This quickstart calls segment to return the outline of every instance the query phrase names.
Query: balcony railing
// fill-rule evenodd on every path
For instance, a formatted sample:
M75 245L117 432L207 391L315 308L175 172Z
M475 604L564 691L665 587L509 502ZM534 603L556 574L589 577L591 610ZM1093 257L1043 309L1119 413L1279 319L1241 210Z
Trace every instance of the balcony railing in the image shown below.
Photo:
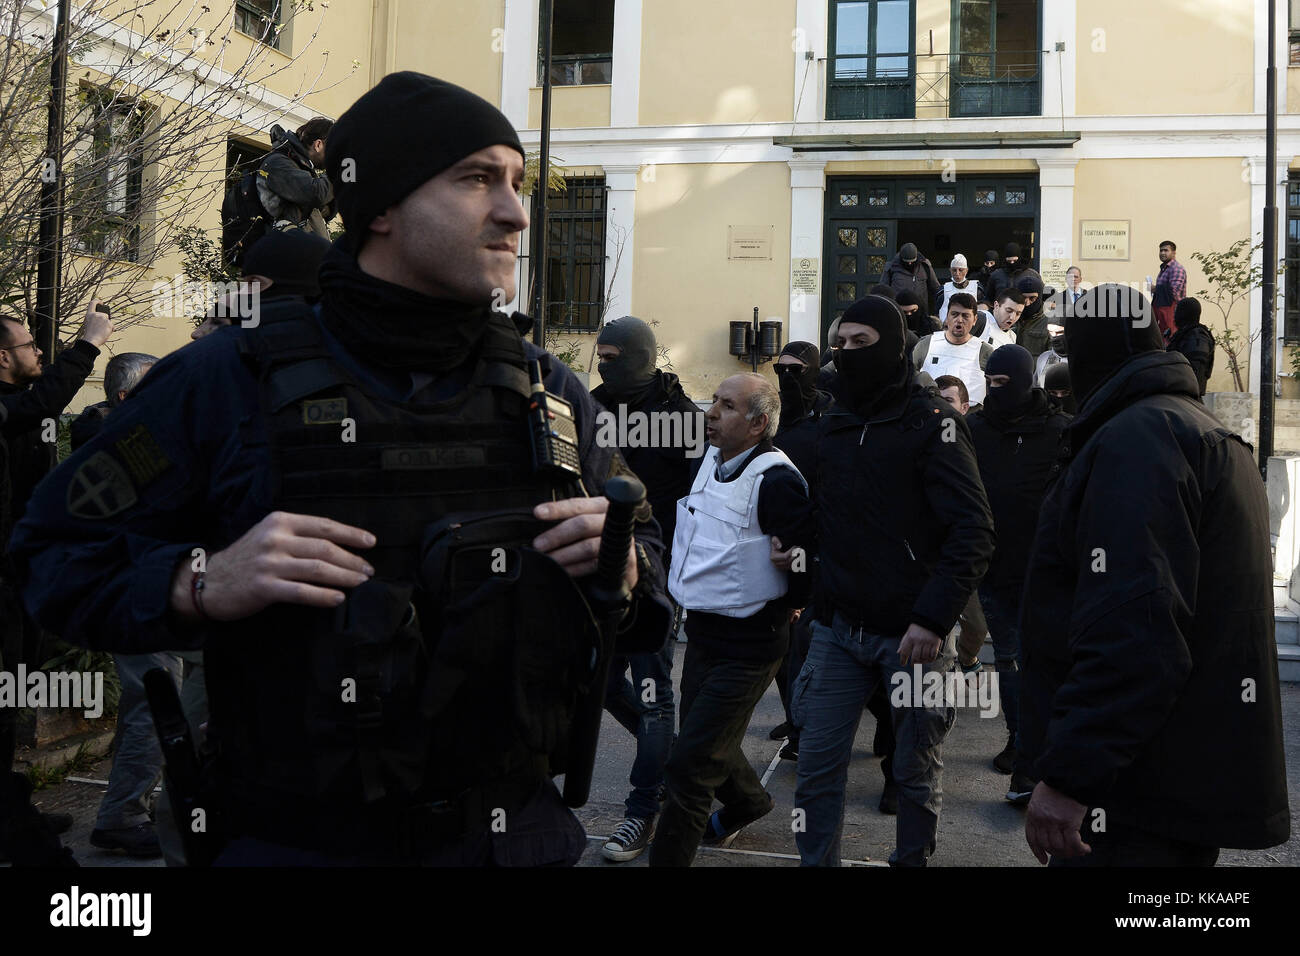
M843 71L827 80L826 120L861 119L914 119L920 110L924 116L974 117L1041 116L1042 51L999 51L995 53L942 54L936 57L918 56L916 74L870 77L867 70L852 74Z
M552 56L551 81L556 86L579 85L610 84L612 80L612 54L593 55L584 54L580 55Z

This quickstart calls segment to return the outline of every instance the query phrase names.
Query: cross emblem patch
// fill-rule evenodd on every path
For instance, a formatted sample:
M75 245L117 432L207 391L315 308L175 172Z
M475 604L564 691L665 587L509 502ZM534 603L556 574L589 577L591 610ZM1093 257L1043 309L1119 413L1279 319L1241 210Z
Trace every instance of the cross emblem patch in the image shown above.
M126 510L137 502L136 490L125 468L109 454L101 451L90 457L77 471L69 482L67 497L67 511L69 515L92 520L107 518Z

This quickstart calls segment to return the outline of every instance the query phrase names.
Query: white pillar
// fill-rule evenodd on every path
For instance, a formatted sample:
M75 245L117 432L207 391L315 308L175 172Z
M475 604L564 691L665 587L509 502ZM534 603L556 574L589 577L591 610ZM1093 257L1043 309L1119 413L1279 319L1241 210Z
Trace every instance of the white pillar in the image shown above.
M790 275L790 313L786 341L810 341L822 347L820 331L821 297L827 266L821 259L823 248L825 161L812 161L793 159L788 161L791 178L791 271L804 259L810 260L818 278L818 291L814 294L797 294Z
M819 77L818 58L827 56L828 4L823 0L797 0L795 32L791 39L793 57L793 93L795 108L794 121L800 123L818 123L824 114Z
M1078 162L1077 156L1038 158L1040 188L1039 207L1040 230L1039 259L1061 258L1068 260L1073 259L1075 170Z
M1042 116L1074 116L1076 109L1076 76L1078 58L1081 54L1076 45L1077 31L1077 0L1051 0L1040 5L1043 17L1042 30L1043 51L1041 68ZM1057 52L1057 43L1064 43L1064 50ZM1091 26L1085 35L1091 38Z
M639 88L641 65L642 27L642 12L643 0L616 0L614 14L610 126L615 127L634 127L639 125Z
M637 182L641 167L635 165L605 165L606 199L606 256L603 282L607 305L606 314L607 320L633 313L633 281L635 206Z
M502 75L501 110L517 130L527 129L529 92L536 81L539 7L537 0L505 0Z

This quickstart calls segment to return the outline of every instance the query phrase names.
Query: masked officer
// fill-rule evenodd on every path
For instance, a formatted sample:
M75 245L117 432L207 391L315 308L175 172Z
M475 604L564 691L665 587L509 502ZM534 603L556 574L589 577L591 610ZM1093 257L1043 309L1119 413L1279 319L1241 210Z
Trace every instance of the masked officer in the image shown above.
M227 838L218 865L416 862L437 865L573 864L583 851L584 833L549 779L568 764L571 718L590 676L591 628L578 583L594 570L607 500L599 496L607 477L627 470L615 451L596 447L591 399L560 361L521 340L512 321L489 307L495 296L513 297L518 236L529 220L520 201L524 154L514 129L496 108L464 89L419 73L390 74L341 116L330 137L327 161L346 231L321 268L322 301L261 306L296 310L295 317L224 328L165 358L90 443L50 476L16 535L16 554L28 569L25 599L37 617L68 640L125 653L204 647L215 786L201 795ZM660 648L670 623L657 526L642 508L624 574L634 597L619 625L619 650ZM571 459L583 485L535 467L529 438L530 368L547 391L573 406ZM550 432L569 432L557 409Z

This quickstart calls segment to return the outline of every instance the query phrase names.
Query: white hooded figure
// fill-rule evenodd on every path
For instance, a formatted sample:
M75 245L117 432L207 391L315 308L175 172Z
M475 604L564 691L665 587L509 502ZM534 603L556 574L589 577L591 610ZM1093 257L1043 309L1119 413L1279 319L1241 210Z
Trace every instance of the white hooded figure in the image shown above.
M967 278L968 272L968 263L966 257L960 253L955 255L950 264L950 268L953 278L943 285L942 300L939 313L941 323L946 321L949 302L952 296L959 292L965 292L971 294L979 302L979 285L976 280Z

